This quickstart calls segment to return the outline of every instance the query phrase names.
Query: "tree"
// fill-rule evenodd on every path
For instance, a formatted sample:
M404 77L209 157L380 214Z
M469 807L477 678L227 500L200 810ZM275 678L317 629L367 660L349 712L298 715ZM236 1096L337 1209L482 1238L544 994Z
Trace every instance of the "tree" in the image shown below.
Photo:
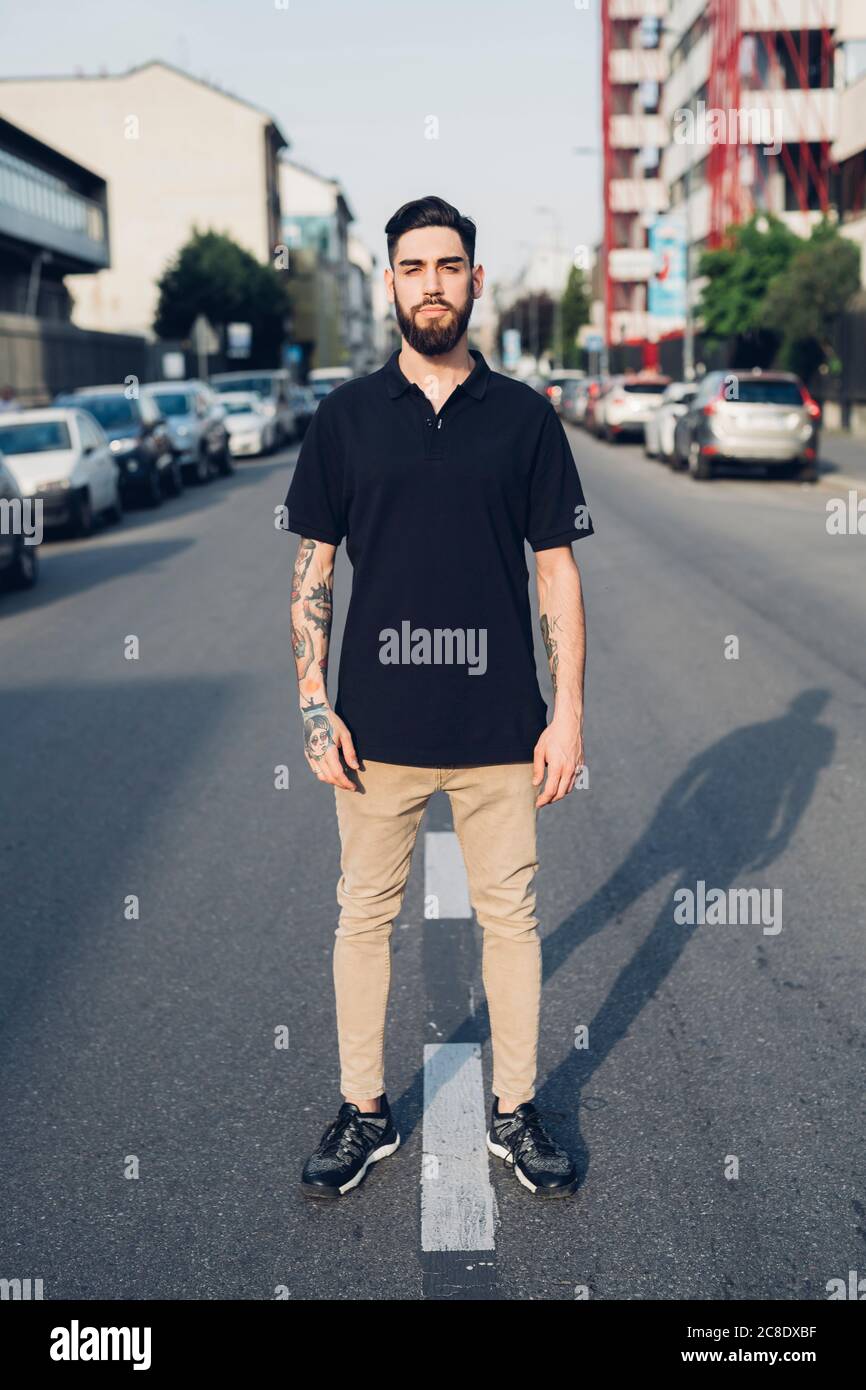
M188 337L196 317L203 313L215 328L231 322L249 322L253 328L250 366L273 366L278 362L280 347L285 335L285 320L292 307L285 279L273 267L261 263L225 234L194 229L191 239L182 247L159 281L159 298L154 328L160 338L183 339Z
M779 348L780 334L763 319L763 301L770 283L788 266L801 242L782 221L772 215L759 213L742 225L729 228L726 246L703 252L699 261L698 274L708 278L698 309L703 325L704 336L714 344L730 341L733 345L731 366L769 366Z
M563 348L563 366L568 369L582 366L583 351L577 345L577 336L579 328L590 321L590 305L591 297L583 271L577 266L572 265L560 305L560 319Z
M836 374L841 368L832 339L839 317L860 285L860 255L858 246L840 235L833 221L824 218L813 226L809 240L801 243L787 267L774 277L767 290L761 309L762 323L781 340L779 359L781 366L798 373L808 383L823 364Z

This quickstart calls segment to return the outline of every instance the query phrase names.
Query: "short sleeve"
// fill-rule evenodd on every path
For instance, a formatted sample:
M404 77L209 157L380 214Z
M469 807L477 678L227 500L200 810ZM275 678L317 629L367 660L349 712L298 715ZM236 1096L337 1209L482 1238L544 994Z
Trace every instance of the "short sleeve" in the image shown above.
M561 421L552 407L548 407L540 435L531 475L526 530L526 536L534 552L569 544L594 532L571 448Z
M288 515L286 529L297 534L338 546L346 532L346 519L344 514L342 454L326 402L322 401L313 415L304 436L292 479L285 500Z

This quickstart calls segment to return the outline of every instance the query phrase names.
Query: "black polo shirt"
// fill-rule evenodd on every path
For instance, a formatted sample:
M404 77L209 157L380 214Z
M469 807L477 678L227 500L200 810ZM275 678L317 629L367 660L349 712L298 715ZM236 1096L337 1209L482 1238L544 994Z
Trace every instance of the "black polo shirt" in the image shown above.
M548 717L535 669L524 540L536 551L568 544L593 532L567 435L549 402L524 383L490 370L480 351L471 350L475 368L447 399L438 415L424 393L401 372L396 349L381 370L338 386L321 401L304 438L286 499L289 531L338 546L344 536L354 575L342 646L335 711L349 727L359 758L422 766L461 766L529 761Z

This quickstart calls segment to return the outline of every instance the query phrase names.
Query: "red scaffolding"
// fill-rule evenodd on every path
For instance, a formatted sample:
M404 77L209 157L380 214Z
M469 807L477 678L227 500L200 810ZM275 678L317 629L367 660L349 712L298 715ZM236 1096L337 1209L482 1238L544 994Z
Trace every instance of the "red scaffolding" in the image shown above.
M782 138L780 151L759 159L756 145L751 146L752 178L747 184L742 177L743 146L739 129L736 140L725 138L711 145L708 157L708 180L710 191L710 246L720 245L730 224L739 224L762 207L770 211L826 212L830 206L831 148L832 135L825 104L833 88L833 42L828 0L799 0L800 30L789 28L791 6L782 7L780 0L710 0L711 63L708 87L708 108L730 114L740 112L743 85L767 95L766 109L780 116L782 125L794 119L803 133L798 139ZM773 207L768 185L770 175L780 168L784 175L784 207ZM751 62L745 68L743 38L751 35ZM773 19L773 28L766 28L766 19ZM759 44L765 58L759 61ZM799 105L794 93L802 93Z

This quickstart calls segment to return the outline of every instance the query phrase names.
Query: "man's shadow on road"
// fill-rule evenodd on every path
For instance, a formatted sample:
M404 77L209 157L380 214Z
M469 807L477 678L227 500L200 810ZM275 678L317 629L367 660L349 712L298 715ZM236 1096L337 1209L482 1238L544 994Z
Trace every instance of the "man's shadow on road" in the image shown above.
M815 790L820 771L831 762L836 742L833 730L818 720L830 695L823 689L801 692L782 716L735 730L696 756L664 794L646 830L605 883L543 940L543 977L547 983L569 962L580 946L627 910L650 889L675 872L677 886L692 887L701 879L710 887L725 890L747 874L752 877L742 886L760 886L753 881L785 850ZM556 1104L572 1123L556 1131L573 1150L583 1177L589 1165L587 1149L579 1133L578 1116L582 1091L674 967L696 927L674 923L672 900L666 900L644 941L625 964L589 1026L590 1049L573 1049L544 1081L534 1100L539 1109ZM488 1041L489 1019L486 1008L475 1017L467 1016L444 1042ZM414 1116L422 1112L423 1073L419 1071L397 1104L409 1104Z

